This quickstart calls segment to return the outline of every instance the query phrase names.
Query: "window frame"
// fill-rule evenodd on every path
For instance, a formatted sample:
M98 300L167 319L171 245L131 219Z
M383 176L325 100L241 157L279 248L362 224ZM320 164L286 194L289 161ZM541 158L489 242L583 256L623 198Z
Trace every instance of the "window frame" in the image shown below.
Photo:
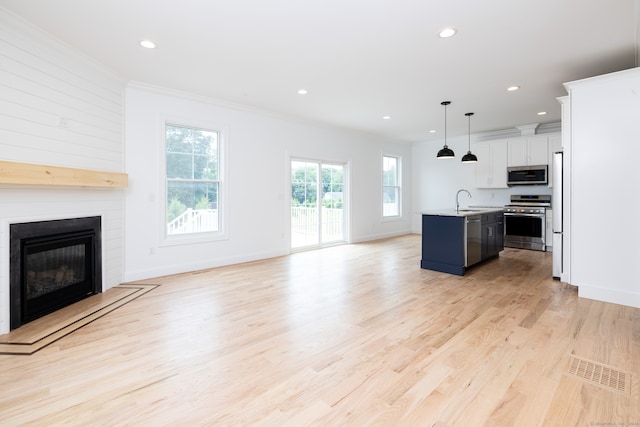
M228 157L227 140L228 130L226 126L208 122L197 121L181 118L165 116L161 118L159 125L160 145L159 189L160 219L160 246L168 246L228 240L228 199L227 195L228 181ZM188 128L210 132L216 132L218 136L218 190L217 201L219 229L215 231L168 235L167 230L168 187L167 166L167 151L166 130L167 126Z
M381 215L382 221L392 221L402 219L402 160L401 156L397 155L383 153L381 159L381 185L382 189L381 194ZM398 213L394 215L385 215L384 206L384 197L386 188L392 188L396 189L398 198L397 202L398 208ZM396 163L396 185L385 185L385 158L395 159Z

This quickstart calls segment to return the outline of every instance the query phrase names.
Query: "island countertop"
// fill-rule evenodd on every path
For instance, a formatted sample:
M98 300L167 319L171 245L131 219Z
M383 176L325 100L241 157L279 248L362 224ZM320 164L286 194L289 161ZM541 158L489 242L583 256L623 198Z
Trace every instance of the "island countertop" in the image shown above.
M467 208L462 208L457 211L454 209L446 209L423 211L421 215L443 216L464 217L486 213L501 212L505 209L502 207L469 207Z

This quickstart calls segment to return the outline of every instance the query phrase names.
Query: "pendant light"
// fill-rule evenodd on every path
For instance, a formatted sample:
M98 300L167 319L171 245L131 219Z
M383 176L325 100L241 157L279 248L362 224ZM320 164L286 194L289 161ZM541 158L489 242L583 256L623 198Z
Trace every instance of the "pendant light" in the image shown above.
M470 128L470 124L471 116L475 114L473 112L465 113L465 115L469 118L468 123L469 121L469 126L468 141L469 151L462 158L462 162L465 163L474 163L478 161L477 156L471 153L470 148L470 134L471 136Z
M444 101L440 104L444 106L445 113L444 116L444 147L438 151L437 156L438 159L451 159L455 157L454 151L447 147L446 141L447 137L446 128L447 119L446 118L446 112L447 106L452 103L449 101Z

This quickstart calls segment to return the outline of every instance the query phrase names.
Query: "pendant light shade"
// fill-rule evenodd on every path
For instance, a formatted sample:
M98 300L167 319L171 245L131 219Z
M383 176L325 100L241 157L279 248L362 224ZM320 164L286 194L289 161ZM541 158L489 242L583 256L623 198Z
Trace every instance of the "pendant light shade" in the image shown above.
M453 151L447 145L447 136L446 129L447 119L446 114L447 106L452 103L449 101L444 101L440 104L444 106L445 113L444 116L444 147L438 151L437 156L438 159L452 159L455 155Z
M468 150L469 150L462 158L462 162L465 163L474 163L478 161L477 156L473 154L470 150L470 134L471 136L470 128L470 124L471 116L475 114L473 112L469 112L464 115L468 117L469 126L468 139Z

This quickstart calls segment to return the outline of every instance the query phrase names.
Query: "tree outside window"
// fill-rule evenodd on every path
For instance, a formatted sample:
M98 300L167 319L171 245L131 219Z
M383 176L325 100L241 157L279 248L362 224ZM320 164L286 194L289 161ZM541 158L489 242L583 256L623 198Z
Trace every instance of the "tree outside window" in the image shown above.
M220 228L219 201L220 181L219 176L219 132L176 125L166 124L165 129L166 159L166 201L167 235L176 235L196 233L218 232Z

